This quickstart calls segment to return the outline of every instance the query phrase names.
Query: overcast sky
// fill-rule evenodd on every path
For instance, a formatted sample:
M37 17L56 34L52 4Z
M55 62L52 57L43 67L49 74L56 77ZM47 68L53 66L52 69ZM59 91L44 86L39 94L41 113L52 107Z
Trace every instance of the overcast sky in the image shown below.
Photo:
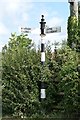
M40 35L39 37L40 31L40 26L39 21L40 23L41 15L43 14L47 25L50 27L59 26L61 26L61 33L55 33L46 35L45 39L46 41L50 40L53 44L56 41L62 42L60 41L67 38L67 22L69 15L69 4L67 0L38 0L38 3L37 0L28 0L30 1L24 0L0 0L0 51L3 45L7 43L11 34L12 33L17 32L15 33L20 34L20 27L28 27L35 28L35 30L31 31L33 32L29 34L29 37L32 38L37 45L40 44Z

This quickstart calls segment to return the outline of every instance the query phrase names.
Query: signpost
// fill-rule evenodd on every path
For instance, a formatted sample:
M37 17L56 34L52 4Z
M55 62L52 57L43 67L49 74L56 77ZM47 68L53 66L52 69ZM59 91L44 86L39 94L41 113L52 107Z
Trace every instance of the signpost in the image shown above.
M41 59L42 71L43 75L44 74L43 70L46 68L44 68L45 60L45 43L44 36L45 38L46 34L51 33L56 33L61 32L61 27L60 26L58 27L46 27L45 23L46 24L44 17L44 15L42 15L41 21L40 24L41 35L40 33L41 39ZM40 90L41 88L40 92L41 90L40 97L41 100L46 98L46 93L45 88L46 90L46 85L45 81L42 80L44 79L43 76L41 76L41 81L42 79L41 83L41 87Z
M42 18L40 23L40 30L41 30L41 33L40 36L41 36L41 64L42 64L42 67L44 69L44 64L45 64L45 40L44 40L44 37L46 36L46 34L49 34L49 33L58 33L58 32L61 32L61 27L59 26L58 27L47 27L45 26L46 22L45 22L44 15L42 15ZM41 84L40 84L40 99L45 99L46 98L46 91L45 90L46 89L46 84L45 81L43 81L43 77L41 76ZM31 33L31 32L33 29L32 28L27 28L26 26L25 28L21 28L21 31L22 33ZM43 70L42 70L43 71ZM42 72L43 73L43 72Z

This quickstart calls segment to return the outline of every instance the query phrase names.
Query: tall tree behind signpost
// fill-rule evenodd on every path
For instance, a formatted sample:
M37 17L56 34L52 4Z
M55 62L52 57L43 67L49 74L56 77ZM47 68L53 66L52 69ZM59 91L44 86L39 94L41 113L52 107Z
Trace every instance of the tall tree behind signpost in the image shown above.
M80 0L78 3L78 50L80 53L79 49L80 51Z
M76 48L78 36L78 4L77 0L69 0L70 6L70 17L68 19L68 45L72 48Z

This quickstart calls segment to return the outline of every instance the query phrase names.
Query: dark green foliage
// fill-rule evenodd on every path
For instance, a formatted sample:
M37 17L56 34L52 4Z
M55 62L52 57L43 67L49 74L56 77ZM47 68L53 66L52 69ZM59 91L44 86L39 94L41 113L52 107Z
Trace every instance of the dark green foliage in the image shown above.
M64 117L68 117L68 119L72 112L72 115L79 110L80 110L79 99L80 99L78 95L78 88L79 78L77 70L77 65L79 61L78 57L78 53L75 53L77 52L72 50L66 45L62 44L62 47L52 54L51 49L51 45L50 47L49 43L46 49L46 61L44 67L41 66L40 59L40 50L36 51L34 45L30 39L23 35L21 35L17 36L16 34L12 34L8 46L4 47L2 52L3 58L2 64L3 68L2 81L3 88L2 92L3 112L3 116L20 116L33 117L31 118L38 117L36 118L44 117L48 118L52 117L53 118ZM39 85L40 81L45 81L46 85L46 99L40 102L39 99L39 89L40 91Z
M68 19L68 44L71 48L75 49L73 48L76 48L76 46L78 38L78 22L76 17L74 16L70 16Z
M36 59L37 56L36 51L33 46L30 39L27 38L23 35L17 36L14 34L12 34L12 37L10 39L9 46L7 48L3 48L3 71L2 82L4 87L2 92L3 98L2 100L3 104L3 115L7 115L20 114L20 112L25 113L28 115L30 115L34 113L35 111L35 106L37 107L39 105L38 102L38 92L37 79L39 75L37 77L33 70L34 68L35 70L35 72L39 71L40 68L39 67L35 65L35 63L39 63L38 59ZM35 103L36 101L36 105Z
M77 52L80 52L80 2L78 2L78 21L76 16L70 16L68 19L68 28L67 26L68 30L67 28L68 32L68 37L67 41L69 46L73 49L75 50L75 48Z
M77 52L80 52L80 3L79 1L78 10L78 34L77 47Z
M59 73L61 79L59 85L59 89L64 92L64 97L62 101L61 100L61 105L64 106L65 111L69 112L70 113L75 112L79 106L78 99L78 87L79 81L77 69L78 60L77 57L78 59L78 54L74 51L73 51L72 51L69 47L65 48L62 54L63 58L64 65L63 63L61 69Z

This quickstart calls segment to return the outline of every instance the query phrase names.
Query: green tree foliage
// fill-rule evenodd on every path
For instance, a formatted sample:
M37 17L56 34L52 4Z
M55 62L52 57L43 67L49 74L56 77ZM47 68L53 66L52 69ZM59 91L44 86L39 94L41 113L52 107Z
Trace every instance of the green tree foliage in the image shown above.
M80 104L79 106L80 97L78 96L79 92L79 85L80 83L79 74L77 70L77 66L79 62L79 57L77 52L72 50L69 46L65 45L61 45L63 46L59 49L58 48L56 56L55 58L55 53L52 55L54 56L49 63L49 67L51 75L50 79L49 80L49 86L47 90L48 93L46 94L50 95L48 97L47 112L48 110L47 115L50 112L56 113L57 111L57 115L60 111L60 114L64 113L64 117L68 117L69 115L69 118L72 114L72 118L74 115L74 119L76 115L78 117L77 115L80 110ZM52 107L49 107L50 106Z
M70 16L68 19L68 45L72 48L76 48L76 46L78 38L78 22L76 16Z
M77 51L80 52L80 0L78 3L78 39L77 44L78 42L77 47Z
M3 49L3 64L2 62L3 68L3 73L2 80L4 88L3 89L3 115L11 114L9 115L16 114L14 113L20 114L20 112L25 113L28 115L33 114L35 111L35 106L37 107L39 105L38 102L38 90L37 81L39 78L40 77L39 74L37 76L36 74L40 72L37 71L40 71L40 67L38 66L39 62L39 58L37 53L36 55L36 51L30 39L25 37L24 35L17 36L16 34L12 34L12 35L9 42L8 47L6 45ZM37 67L36 65L37 63Z
M78 3L78 17L79 21L80 21L79 17L80 19L80 0Z
M69 47L65 47L65 48L60 50L59 52L61 52L58 54L61 54L62 60L63 62L60 72L59 71L60 79L61 79L59 83L59 87L60 91L61 91L65 94L64 95L63 99L60 104L62 105L60 106L63 106L65 111L68 112L69 112L69 114L73 112L77 112L79 107L80 110L79 102L78 101L80 98L78 98L78 91L79 93L78 89L79 85L78 87L80 81L78 75L77 67L78 61L78 53L77 55L76 51L72 51Z
M80 63L80 2L78 2L78 19L77 21L76 16L70 16L68 20L68 43L69 47L70 47L75 50L74 53L75 53L73 56L73 53L69 52L71 53L73 57L73 59L70 54L71 59L72 58L71 61L71 66L69 62L68 64L68 60L66 65L65 63L62 69L65 69L61 71L63 72L61 73L63 73L66 73L62 75L62 74L61 75L61 76L65 75L67 76L64 76L61 83L62 83L62 86L64 83L64 87L63 87L65 91L65 98L63 99L63 103L65 103L65 110L71 112L69 111L73 112L71 111L76 111L77 114L80 110L80 104L79 106L80 99L79 95L78 95L80 91L79 89L80 85L80 82L79 73L76 68L77 68L77 67ZM68 83L65 82L68 81ZM75 58L76 55L76 60ZM72 84L72 89L71 87ZM72 108L70 107L73 106ZM66 71L67 69L67 73ZM66 91L67 89L67 93ZM66 52L67 54L67 51Z
M0 51L0 119L2 115L2 53Z
M68 19L68 28L67 26L68 30L68 39L67 42L68 40L68 45L72 48L74 49L75 48L78 52L80 48L80 2L78 2L78 21L76 17L77 16L70 16Z
M15 115L20 116L21 114L26 116L33 117L40 116L49 117L53 117L55 114L57 118L57 116L60 112L60 114L65 112L67 113L76 112L78 107L80 111L80 107L78 99L80 99L78 95L78 83L80 82L77 70L77 65L79 61L78 57L78 53L77 53L71 49L66 45L63 44L61 48L56 50L52 53L50 44L48 43L47 47L46 48L46 61L44 67L41 66L40 59L40 49L36 51L34 45L31 40L27 37L23 35L16 36L18 35L12 33L8 46L4 46L2 53L2 60L3 58L2 64L3 68L2 81L3 88L2 93L2 99L3 105L2 103L3 109L3 116L8 115L12 115L11 116ZM39 85L40 81L45 81L47 85L46 92L46 99L40 103L39 98Z

